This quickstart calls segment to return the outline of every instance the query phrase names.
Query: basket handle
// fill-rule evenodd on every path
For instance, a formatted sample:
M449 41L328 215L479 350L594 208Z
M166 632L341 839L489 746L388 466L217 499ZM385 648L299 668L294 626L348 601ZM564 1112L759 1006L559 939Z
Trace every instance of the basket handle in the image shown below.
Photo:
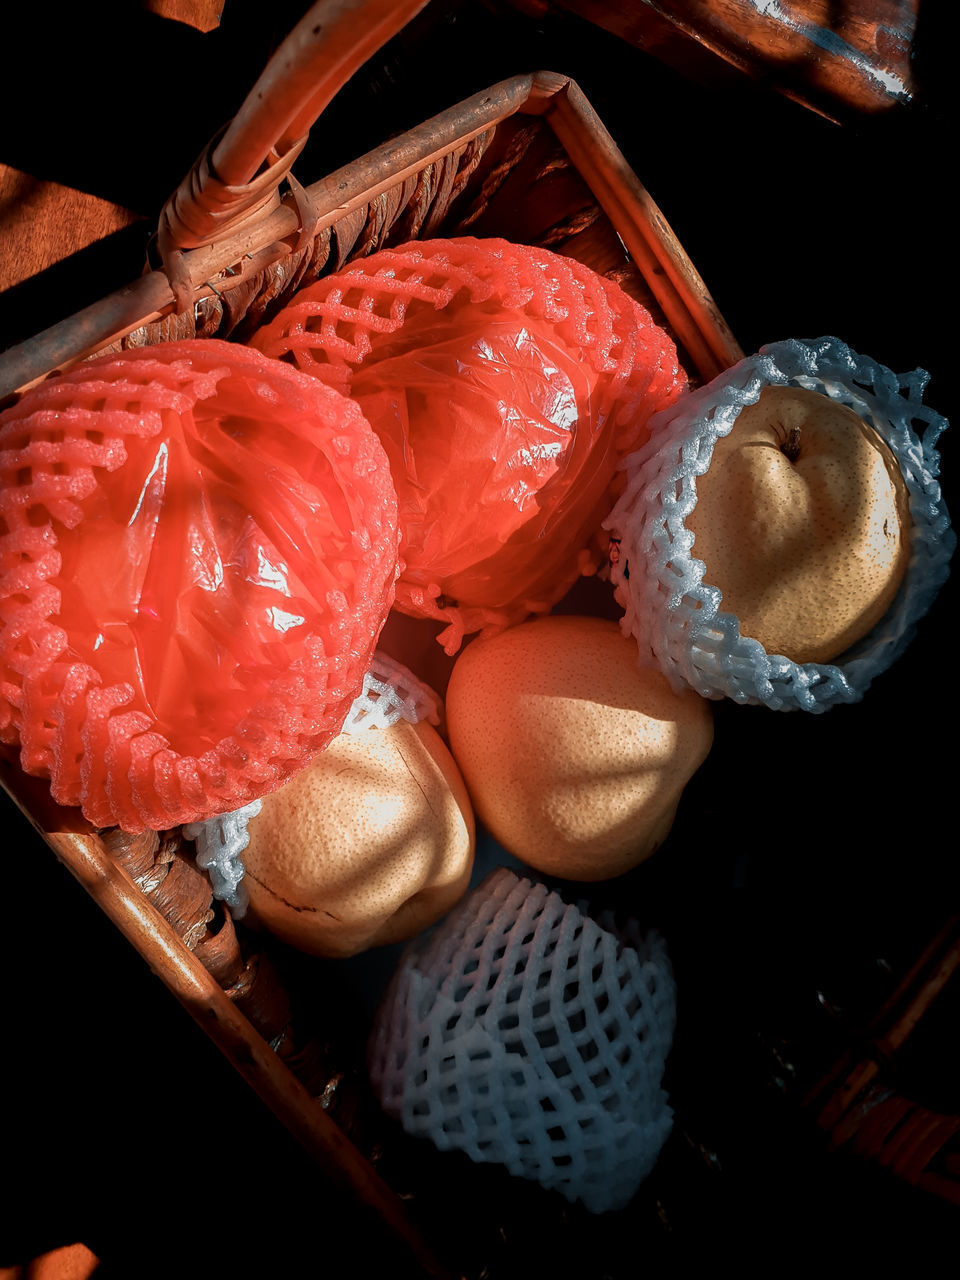
M283 154L304 138L327 105L355 72L426 5L428 0L317 0L279 47L213 151L213 166L223 183L240 185L249 182L272 153Z
M157 246L180 311L192 304L194 290L181 258L184 251L217 242L246 222L265 216L280 203L279 188L284 179L289 179L296 195L302 191L289 173L316 119L356 70L425 7L427 0L317 0L282 42L229 125L207 147L163 208L158 225ZM309 208L301 207L301 224L309 222ZM304 236L312 229L303 225Z

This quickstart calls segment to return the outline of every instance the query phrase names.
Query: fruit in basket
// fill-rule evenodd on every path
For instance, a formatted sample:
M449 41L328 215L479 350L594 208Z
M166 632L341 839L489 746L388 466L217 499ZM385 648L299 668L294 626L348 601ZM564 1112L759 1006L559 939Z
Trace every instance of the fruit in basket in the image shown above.
M456 661L447 691L446 714L450 745L466 783L478 819L508 851L542 873L591 882L624 874L652 854L670 832L683 789L709 752L713 735L711 704L690 690L677 695L657 668L638 666L636 645L612 620L553 614L471 642Z
M350 956L365 949L413 937L445 913L466 891L474 860L474 820L467 793L454 761L436 730L425 722L398 721L389 727L340 734L306 769L262 801L261 813L248 822L249 842L243 854L250 918L298 949L320 956Z
M673 401L687 384L672 342L644 310L614 284L573 259L498 239L461 238L412 243L359 260L299 291L289 305L252 337L253 345L308 372L355 399L385 445L398 490L402 569L396 595L399 610L448 623L440 639L449 654L457 650L465 633L502 628L551 607L581 574L601 564L605 548L596 535L617 491L617 463L646 438L648 417Z
M483 879L435 930L406 947L376 1012L367 1046L370 1081L382 1106L413 1138L431 1140L440 1151L458 1150L480 1164L497 1164L599 1214L626 1208L643 1180L651 1173L672 1127L673 1114L663 1082L676 1024L676 986L666 945L657 933L644 933L636 921L604 912L595 919L542 884L501 867ZM553 1267L534 1267L534 1274L557 1274ZM580 1274L581 1266L561 1269L561 1275Z
M768 653L783 655L798 663L829 663L872 629L888 609L904 576L909 552L909 516L906 486L896 459L881 437L850 408L820 393L794 386L769 386L739 414L730 433L716 442L708 471L697 480L697 502L685 522L694 537L692 554L705 563L705 579L722 593L722 608L738 617L741 634L760 641Z
M874 680L902 654L946 579L956 541L940 488L938 441L948 422L923 401L928 377L922 369L898 374L833 336L809 340L788 339L766 345L678 401L658 417L650 441L624 462L625 488L604 523L612 538L610 576L625 631L634 636L643 659L656 661L675 687L690 687L706 697L816 714L861 699ZM760 642L767 613L783 627ZM821 426L810 413L811 404L827 417ZM810 653L831 655L828 661L803 661ZM741 448L737 424L749 433ZM792 388L769 397L764 389Z
M24 772L48 778L56 802L80 806L91 824L136 830L170 827L234 809L277 787L337 734L357 694L392 599L397 569L396 497L383 449L355 404L290 367L235 344L209 340L172 343L101 358L39 385L0 417L0 738L19 745Z

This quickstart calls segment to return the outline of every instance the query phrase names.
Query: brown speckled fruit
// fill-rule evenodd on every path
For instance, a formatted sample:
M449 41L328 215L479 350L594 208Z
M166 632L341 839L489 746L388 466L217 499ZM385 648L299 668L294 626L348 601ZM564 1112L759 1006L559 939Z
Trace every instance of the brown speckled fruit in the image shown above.
M636 645L612 620L556 614L516 626L496 636L471 642L456 662L447 691L446 714L451 748L466 782L478 818L507 851L543 873L581 881L596 881L624 874L654 852L671 830L682 790L708 753L714 736L711 704L692 691L676 694L658 669L638 666Z
M408 939L442 916L466 891L472 869L475 843L473 814L466 790L452 757L437 732L427 723L412 725L402 720L388 728L341 734L301 773L263 800L261 813L248 823L250 840L243 856L251 919L299 949L315 955L349 956L371 947Z
M756 403L742 410L728 436L717 441L708 471L697 480L697 502L685 525L696 536L691 554L705 564L704 581L722 591L721 610L738 616L741 634L760 641L768 653L782 655L799 663L832 661L875 626L893 602L909 558L907 490L896 461L884 440L853 411L821 394L794 387L767 387Z

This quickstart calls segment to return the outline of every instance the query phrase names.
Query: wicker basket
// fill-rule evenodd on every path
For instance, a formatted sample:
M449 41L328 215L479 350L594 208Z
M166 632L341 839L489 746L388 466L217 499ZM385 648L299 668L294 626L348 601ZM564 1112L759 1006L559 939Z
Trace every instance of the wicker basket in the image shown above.
M463 234L496 235L569 254L618 282L672 333L691 379L708 380L742 354L689 258L575 83L557 74L530 74L498 83L304 189L290 172L308 130L331 97L364 60L422 7L422 0L325 0L312 8L274 57L230 127L199 160L163 213L157 239L158 264L131 285L0 357L0 403L59 369L103 351L191 336L242 338L283 304L295 289L357 257L415 237ZM22 775L10 750L0 756L2 785L43 838L258 1095L334 1181L346 1186L384 1222L424 1275L504 1275L504 1222L492 1222L472 1242L449 1240L439 1186L448 1175L431 1152L413 1152L377 1111L357 1059L355 1030L318 1026L298 1001L296 959L231 920L176 831L132 835L91 828L78 813L54 806L44 783ZM848 1051L810 1092L806 1102L836 1145L848 1144L951 1202L960 1204L959 1120L911 1106L894 1090L875 1091L885 1055L893 1055L960 962L956 922L952 920L912 969L860 1058ZM595 1229L582 1216L522 1186L514 1191L516 1218L533 1215L537 1230L571 1242ZM492 1173L458 1166L458 1176L489 1186ZM697 1160L710 1155L691 1138Z

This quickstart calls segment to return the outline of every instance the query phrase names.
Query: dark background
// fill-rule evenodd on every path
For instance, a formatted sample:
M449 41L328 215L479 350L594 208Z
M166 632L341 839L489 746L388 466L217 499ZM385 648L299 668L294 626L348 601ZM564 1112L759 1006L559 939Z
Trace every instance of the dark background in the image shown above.
M889 982L957 906L954 740L956 735L955 582L949 582L906 655L854 706L816 717L718 705L715 750L690 787L669 843L627 886L640 912L666 929L677 969L681 1012L673 1093L679 1126L706 1172L693 1176L679 1155L668 1162L659 1221L640 1223L625 1258L623 1225L612 1231L608 1274L633 1275L658 1248L709 1247L714 1258L751 1258L771 1272L802 1248L875 1254L902 1243L920 1257L957 1228L958 1214L842 1152L828 1153L783 1075L784 1054L801 1078L827 1065L834 1045L855 1036ZM504 5L437 2L376 57L332 105L297 170L308 181L500 78L538 68L576 78L679 236L746 352L774 339L834 334L899 372L922 366L932 374L927 400L947 417L956 417L953 233L955 133L943 5L922 4L914 59L919 93L911 106L836 124L744 77L696 81L574 17L533 18ZM0 1267L82 1238L117 1276L341 1274L331 1262L331 1240L362 1238L368 1259L382 1256L352 1215L164 988L8 804L4 812L2 1079L0 1147L11 1183L0 1208ZM30 66L28 89L2 84L2 162L98 194L143 214L143 222L0 297L0 346L35 331L137 275L158 208L209 138L239 105L276 42L296 23L304 2L227 0L220 29L205 35L123 4L25 6L2 23ZM943 1111L960 1112L956 992L937 1002L897 1071L907 1095ZM945 494L956 492L956 441L948 431L941 443Z

